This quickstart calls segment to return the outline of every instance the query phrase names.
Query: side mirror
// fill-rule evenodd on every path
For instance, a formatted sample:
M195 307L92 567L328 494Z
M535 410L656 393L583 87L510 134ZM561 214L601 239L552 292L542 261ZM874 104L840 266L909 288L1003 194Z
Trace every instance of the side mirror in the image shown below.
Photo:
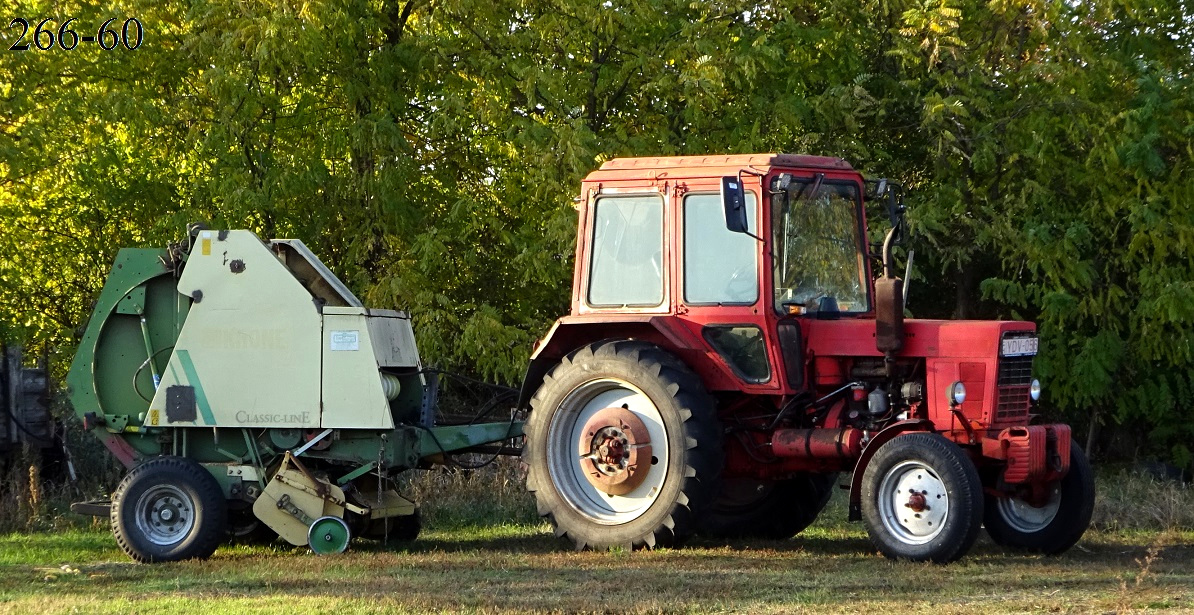
M720 196L723 207L726 227L729 231L739 233L747 233L749 229L744 187L742 183L736 176L721 177Z

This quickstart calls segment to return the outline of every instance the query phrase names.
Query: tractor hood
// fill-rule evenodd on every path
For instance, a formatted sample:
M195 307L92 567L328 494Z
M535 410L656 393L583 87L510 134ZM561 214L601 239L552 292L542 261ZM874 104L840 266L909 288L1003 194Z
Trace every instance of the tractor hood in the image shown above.
M897 356L914 357L987 358L997 356L1001 350L1001 341L1007 332L1035 333L1035 323L1022 321L910 320L905 321L906 338L903 349ZM808 346L814 356L883 356L875 347L875 325L872 319L852 320L807 320ZM1008 349L1017 354L1029 354L1026 348L1018 347ZM1023 333L1015 337L1028 337ZM1033 345L1031 355L1036 353Z

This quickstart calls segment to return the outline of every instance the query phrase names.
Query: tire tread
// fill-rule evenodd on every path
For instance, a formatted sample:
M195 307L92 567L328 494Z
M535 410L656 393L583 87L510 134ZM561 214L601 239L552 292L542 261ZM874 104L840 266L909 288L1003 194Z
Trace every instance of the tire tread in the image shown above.
M708 394L699 378L677 358L655 345L636 340L616 340L600 342L583 347L560 361L546 376L543 384L531 398L531 415L527 425L527 444L524 458L528 463L527 489L536 496L538 513L552 523L556 535L570 539L577 548L650 548L678 545L695 531L697 518L714 496L723 461L723 454L713 398ZM537 446L545 435L551 409L544 408L546 396L551 395L568 372L597 360L614 360L632 364L654 378L671 397L684 428L688 453L685 457L686 464L680 471L683 482L678 496L656 525L638 533L629 541L611 536L608 542L584 536L582 531L561 525L558 507L568 505L553 493L550 479L536 467Z

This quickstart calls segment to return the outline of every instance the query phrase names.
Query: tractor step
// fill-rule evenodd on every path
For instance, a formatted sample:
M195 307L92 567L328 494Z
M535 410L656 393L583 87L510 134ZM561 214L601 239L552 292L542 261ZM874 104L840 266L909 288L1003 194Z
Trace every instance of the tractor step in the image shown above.
M84 502L76 502L71 504L70 509L73 513L89 516L98 517L110 517L111 505L111 500L92 500Z

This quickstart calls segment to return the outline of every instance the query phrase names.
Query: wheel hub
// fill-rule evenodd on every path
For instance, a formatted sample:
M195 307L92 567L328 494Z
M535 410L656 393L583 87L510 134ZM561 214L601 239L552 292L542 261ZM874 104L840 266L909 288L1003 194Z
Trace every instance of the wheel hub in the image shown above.
M931 468L919 462L906 461L891 469L880 484L880 499L879 504L883 524L893 536L908 544L923 544L931 540L940 533L949 513L948 493L944 483Z
M910 490L910 495L907 503L905 503L905 507L909 508L916 513L921 513L928 509L928 508L925 496L927 492L917 492L914 490Z
M578 443L578 450L586 478L593 487L610 495L623 495L632 491L643 483L648 473L651 457L650 439L646 426L627 406L604 408L592 416L582 429Z
M182 539L191 531L195 523L193 505L188 497L175 486L163 485L152 489L140 497L135 505L137 512L137 526L145 537L152 543L163 546L173 544Z

